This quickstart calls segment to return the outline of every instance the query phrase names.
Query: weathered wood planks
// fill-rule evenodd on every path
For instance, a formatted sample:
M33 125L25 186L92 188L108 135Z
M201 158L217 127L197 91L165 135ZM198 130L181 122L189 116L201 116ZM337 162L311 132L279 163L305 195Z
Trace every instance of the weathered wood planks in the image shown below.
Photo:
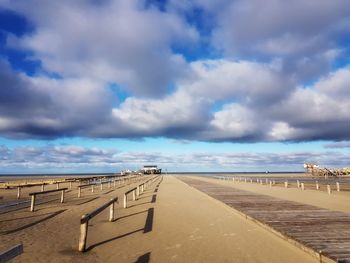
M337 262L350 262L350 214L342 212L333 211L313 206L280 199L234 188L204 181L185 177L177 177L181 180L189 185L230 206L247 216L265 226L274 232L294 243L304 249L318 256L321 262L329 262L329 260Z

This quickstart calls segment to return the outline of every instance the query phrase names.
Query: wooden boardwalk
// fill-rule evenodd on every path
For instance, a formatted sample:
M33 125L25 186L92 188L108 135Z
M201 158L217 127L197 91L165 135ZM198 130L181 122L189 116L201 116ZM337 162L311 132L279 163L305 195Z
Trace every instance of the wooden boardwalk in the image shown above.
M178 176L178 179L239 211L247 217L263 225L275 233L293 243L308 252L318 257L321 262L350 262L350 214L342 212L333 211L313 206L280 199L265 195L257 194L247 191L236 189L228 186L224 186L196 179Z

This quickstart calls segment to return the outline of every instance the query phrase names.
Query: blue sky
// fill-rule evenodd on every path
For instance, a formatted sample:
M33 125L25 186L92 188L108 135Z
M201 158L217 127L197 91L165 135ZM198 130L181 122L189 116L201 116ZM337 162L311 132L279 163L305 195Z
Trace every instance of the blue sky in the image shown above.
M349 48L350 4L345 0L318 0L286 2L282 0L234 0L154 1L148 0L44 1L40 0L12 1L2 0L0 7L0 173L73 172L112 172L154 163L172 171L301 171L303 163L311 161L330 167L347 167L350 162L350 88Z

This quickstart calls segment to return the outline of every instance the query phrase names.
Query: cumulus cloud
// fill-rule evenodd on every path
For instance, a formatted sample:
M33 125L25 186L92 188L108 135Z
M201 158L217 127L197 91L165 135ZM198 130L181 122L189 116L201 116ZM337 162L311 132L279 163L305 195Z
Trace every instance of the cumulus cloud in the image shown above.
M36 27L34 32L19 38L12 35L8 40L8 44L13 47L31 51L33 54L32 58L39 60L46 71L57 73L64 77L86 77L101 81L117 83L134 94L145 96L155 96L164 95L167 87L179 76L185 73L186 64L182 55L173 53L170 46L179 42L189 43L197 41L198 36L196 29L190 26L180 17L175 14L162 12L154 8L148 8L140 1L133 0L113 1L102 1L98 3L91 1L60 1L56 2L48 1L34 0L11 2L2 5L26 16Z
M56 138L68 136L128 138L159 137L182 140L249 142L264 141L348 140L350 99L348 86L350 75L349 67L330 69L332 65L339 57L348 54L347 45L341 44L348 31L350 6L346 0L325 1L294 1L290 3L281 0L217 1L198 0L194 1L167 1L162 4L151 1L124 0L120 1L49 1L32 0L28 1L1 1L0 6L25 16L33 25L34 31L18 36L7 32L7 48L27 51L27 58L38 60L41 66L34 75L29 76L24 72L16 72L4 59L0 61L0 132L2 136L14 138ZM213 58L202 51L203 58L193 60L180 49L189 46L202 47L203 43L207 44L206 48L214 52L222 50L222 56ZM109 87L115 84L128 96L121 98ZM209 16L210 26L206 25L198 16Z
M97 148L90 148L73 145L52 145L40 147L27 146L10 149L3 145L0 148L0 163L4 171L11 171L11 168L16 168L16 171L27 172L33 172L56 171L60 168L73 172L92 171L95 169L112 172L116 172L123 169L137 169L146 164L152 164L156 163L161 167L170 171L188 171L200 169L214 171L253 171L271 169L277 171L280 169L294 171L302 171L304 162L308 160L313 160L326 166L335 167L342 167L347 165L350 160L349 154L334 152L296 152L276 153L266 152L262 153L248 152L227 153L219 152L212 153L202 152L189 152L181 154L172 154L150 151L146 152L110 150Z

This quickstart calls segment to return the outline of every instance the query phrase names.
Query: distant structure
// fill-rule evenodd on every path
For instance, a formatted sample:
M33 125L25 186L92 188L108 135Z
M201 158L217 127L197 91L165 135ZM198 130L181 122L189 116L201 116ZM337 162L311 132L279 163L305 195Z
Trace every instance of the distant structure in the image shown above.
M311 174L313 177L318 171L319 167L320 166L314 163L304 163L304 167L306 175L307 174Z
M163 169L157 167L157 165L144 165L142 169L141 170L142 173L145 174L161 174L161 170Z
M336 177L350 175L350 168L338 168L330 169L325 167L321 167L318 165L314 163L304 163L305 174L307 174L313 176L323 176L326 178L328 178L330 176L334 176Z

